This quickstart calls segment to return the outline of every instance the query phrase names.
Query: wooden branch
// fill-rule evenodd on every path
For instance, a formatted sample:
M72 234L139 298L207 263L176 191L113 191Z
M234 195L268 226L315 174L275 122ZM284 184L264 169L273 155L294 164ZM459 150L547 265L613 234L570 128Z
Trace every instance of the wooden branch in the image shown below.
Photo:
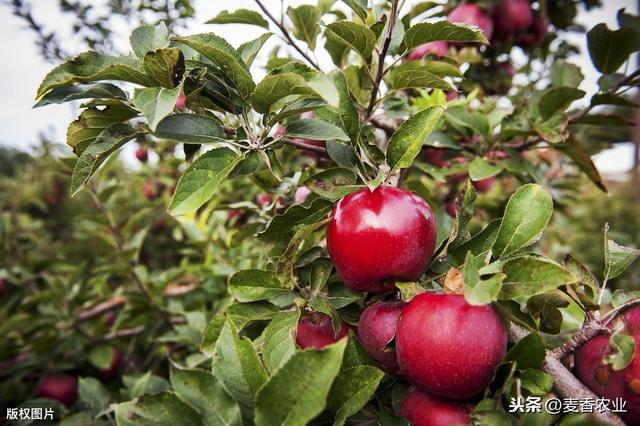
M299 140L294 139L282 138L282 142L288 145L293 146L299 149L307 150L316 152L321 153L327 153L326 147L311 145L306 143Z
M104 302L95 305L87 309L80 311L77 316L77 321L81 323L86 321L90 319L101 315L107 312L121 308L127 301L127 297L123 296L116 296Z

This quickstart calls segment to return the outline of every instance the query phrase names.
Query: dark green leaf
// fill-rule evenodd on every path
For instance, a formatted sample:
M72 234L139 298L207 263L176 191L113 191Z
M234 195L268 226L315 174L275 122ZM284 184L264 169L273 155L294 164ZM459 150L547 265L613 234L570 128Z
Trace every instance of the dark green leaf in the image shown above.
M220 120L210 116L200 115L189 113L176 113L166 117L159 122L154 133L158 138L167 139L186 144L205 144L218 143L225 140L225 134Z
M40 107L53 104L59 104L76 100L96 98L110 99L127 100L127 94L117 86L107 83L97 83L93 84L85 85L80 84L72 86L59 87L50 91L35 104L34 108Z
M136 89L135 94L133 99L133 103L138 110L141 111L146 118L150 128L154 131L160 121L172 112L183 87L179 86L173 89L168 89L161 87L157 87L141 89Z
M514 345L508 352L504 361L513 361L517 362L517 367L521 370L540 367L544 362L546 354L545 344L539 334L531 333Z
M404 38L404 42L408 50L425 43L436 41L467 42L476 42L489 44L489 42L483 33L478 27L471 25L459 23L454 23L445 20L432 23L424 22L414 25L407 30Z
M376 36L370 29L362 25L353 22L341 20L327 25L327 31L331 32L340 39L353 50L361 55L366 60L371 57L372 52L375 46Z
M333 205L330 201L319 199L313 201L309 206L305 207L298 205L291 206L284 214L274 217L268 225L266 230L259 234L259 238L263 241L272 243L282 248L286 247L293 236L297 231L307 225L315 223L323 219L330 211Z
M338 141L328 140L326 144L327 153L331 159L335 161L338 165L345 168L352 169L356 166L357 162L357 157L355 151L352 146L342 142Z
M261 49L267 41L273 34L269 32L263 34L259 37L253 40L244 43L239 46L237 50L241 57L244 62L250 67Z
M555 87L545 91L538 101L538 110L542 118L546 120L556 113L565 111L573 101L580 99L585 95L585 91L570 87Z
M169 32L164 22L161 22L157 25L149 25L141 26L133 30L130 37L130 43L133 51L138 58L143 59L148 52L152 52L161 49L169 47L170 43Z
M188 405L184 403L173 393L166 392L156 395L148 395L140 397L135 400L115 405L115 415L117 424L121 426L146 426L169 425L198 426L202 425L198 413Z
M419 153L424 141L429 134L434 129L443 113L443 108L439 107L433 107L424 110L413 115L402 124L391 137L387 149L387 162L392 169L407 168L411 166L415 158Z
M538 294L545 293L555 289L560 286L575 283L576 279L564 268L559 264L543 257L531 255L521 255L510 259L504 263L502 270L506 277L503 283L502 289L499 297L503 300L518 298L524 298Z
M101 412L108 407L110 399L109 393L102 383L97 379L90 377L80 377L78 383L78 393L80 401L89 406L90 409L96 414Z
M178 48L168 48L154 51L146 54L143 60L143 66L145 73L155 81L155 86L161 86L167 88L173 88L178 86L182 80L185 69L185 63L183 54Z
M313 192L324 198L335 201L362 187L356 184L356 176L352 171L342 168L331 168L320 172L310 177L305 181L305 185Z
M312 50L316 48L316 40L321 31L319 23L320 21L320 14L317 8L311 5L302 5L295 8L290 6L287 10L287 14L293 23L294 29L293 33L296 38L307 43Z
M298 74L289 72L279 74L273 75L269 75L259 82L251 96L251 101L257 111L261 113L269 112L271 106L282 98L292 95L309 95L323 97L310 87L304 77Z
M289 124L286 129L286 136L289 137L301 138L315 140L338 140L347 141L350 139L342 129L332 124L322 120L316 119L300 119Z
M335 416L333 426L343 425L348 417L360 411L372 397L384 375L377 367L363 365L342 370L335 380L330 391L327 403L327 407Z
M206 24L244 24L255 25L269 30L269 23L261 14L255 11L247 9L239 9L232 12L222 11L215 17L207 21Z
M446 91L455 91L455 88L447 81L433 72L435 68L417 61L411 61L399 65L393 68L389 73L387 79L388 84L394 89L411 88L427 88L440 89Z
M350 138L352 143L356 144L360 136L360 121L358 112L350 95L346 79L343 72L337 71L332 74L332 77L340 98L339 105L339 110L342 127Z
M278 313L271 321L264 331L264 342L263 357L266 368L272 374L285 364L297 351L295 340L295 335L300 315L299 310L291 311Z
M268 299L290 292L290 289L286 287L279 281L274 272L264 270L252 269L238 272L231 277L229 281L229 291L239 302L251 302Z
M587 42L590 56L595 67L601 72L607 74L615 72L624 62L628 60L629 56L633 51L636 40L635 32L631 29L627 28L623 28L613 31L609 29L605 23L600 23L591 29L587 34Z

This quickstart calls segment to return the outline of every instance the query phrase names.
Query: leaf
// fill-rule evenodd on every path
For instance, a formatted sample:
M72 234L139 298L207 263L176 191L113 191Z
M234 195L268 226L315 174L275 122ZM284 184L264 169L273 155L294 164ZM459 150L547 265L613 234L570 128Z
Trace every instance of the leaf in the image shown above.
M367 18L367 0L342 0L345 4L351 8L356 14L358 16L365 22Z
M237 50L240 55L242 59L247 65L247 66L251 66L257 55L261 49L267 41L273 34L269 32L263 34L257 38L253 40L244 43L239 46Z
M609 29L605 23L600 23L593 27L587 34L587 43L590 56L595 67L601 72L607 74L615 72L622 64L628 60L630 54L633 52L636 36L633 30L628 28L623 28L613 31Z
M80 401L89 406L93 413L99 413L109 406L110 394L100 381L91 377L80 377L78 383L78 393Z
M409 61L394 67L389 73L386 79L391 88L395 89L410 88L427 88L440 89L446 91L455 91L455 87L441 77L435 74L433 67L422 63L418 61Z
M300 315L300 311L296 310L295 311L281 312L274 317L264 331L264 342L263 357L266 368L272 374L284 365L297 351L295 336Z
M202 370L192 369L180 369L172 367L170 371L170 379L172 387L179 398L187 403L198 411L202 420L203 426L241 426L242 422L240 410L238 405L224 390L221 385L211 373Z
M597 114L588 114L581 117L574 121L573 120L573 124L583 125L609 126L614 127L631 127L635 126L635 122L632 120L620 115L616 114L602 113Z
M351 140L352 144L357 144L360 134L360 120L358 112L350 95L345 75L342 71L335 71L331 76L338 92L339 96L339 109L340 119L342 123L342 127L345 131Z
M225 140L226 137L220 120L210 116L201 115L190 113L178 113L167 116L157 124L154 134L158 138L171 140L182 143L193 144L205 144L218 143Z
M387 158L387 162L392 169L407 168L411 166L413 161L420 151L423 143L426 138L436 126L443 112L443 108L439 107L433 107L424 110L413 115L404 122L400 126L392 136L389 141L386 154Z
M179 180L169 208L171 214L176 216L194 212L210 199L214 194L220 184L243 158L230 148L216 148L203 154L195 161L191 165L184 173Z
M640 256L640 250L635 249L619 245L612 240L608 239L606 243L605 254L605 268L604 275L606 279L614 279L624 272L624 270Z
M93 108L89 108L83 111L78 118L71 123L67 130L67 143L73 150L73 152L79 157L87 147L110 125L124 122L138 115L137 111L122 104L117 103L106 107L102 109Z
M486 179L495 176L500 173L503 169L502 165L495 166L491 164L486 160L481 157L475 157L469 164L468 168L468 172L471 179L475 181Z
M333 426L343 425L346 419L361 410L372 397L384 375L382 371L372 366L362 365L342 370L335 380L331 388L327 402L327 407L335 416Z
M595 106L602 105L612 105L635 108L640 105L629 98L621 95L617 95L610 93L599 93L594 95L591 99L591 105Z
M561 60L555 60L551 66L550 75L552 86L557 87L563 86L577 88L583 80L584 77L580 69L577 65Z
M354 51L360 54L365 61L366 61L370 58L376 42L376 36L372 30L362 25L350 21L342 20L330 24L326 26L327 30L331 32L346 44Z
M464 293L465 299L469 304L477 306L485 305L497 300L502 286L502 283L505 278L505 274L497 274L486 280L481 280L475 258L471 252L468 252L463 268L464 284Z
M280 74L266 76L264 79L259 82L251 96L251 102L257 111L261 113L269 112L270 107L282 98L292 95L311 95L321 97L315 90L310 87L304 77L298 74L290 72L285 72Z
M633 360L634 358L636 347L634 337L621 333L613 333L609 340L609 345L612 350L612 352L603 357L604 362L611 365L613 370L618 371L625 369Z
M356 165L357 161L356 153L353 147L348 144L343 142L337 141L327 140L326 145L327 153L331 159L337 163L341 167L349 169L353 169Z
M300 138L316 140L337 140L348 141L349 138L342 129L332 124L322 120L316 119L300 119L288 125L286 129L286 136Z
M101 132L94 142L85 149L78 159L73 170L70 188L70 194L73 196L83 189L85 185L101 164L114 152L130 140L141 134L138 130L127 124L123 123L114 123Z
M281 368L270 379L259 392L256 398L256 413L255 420L256 426L302 426L322 412L332 383L339 371L346 342L346 338L334 344L326 347L322 350L314 350L310 349L297 353Z
M135 94L133 99L133 103L137 109L141 111L147 119L150 128L154 131L160 121L172 112L183 87L179 86L174 89L168 89L160 87L147 88L143 89L136 89Z
M104 345L100 345L93 348L88 354L88 359L96 368L100 369L104 369L109 368L112 363L113 353L113 349L109 346Z
M240 55L228 42L212 33L195 34L188 37L180 37L176 39L177 42L185 44L198 52L218 66L221 70L234 84L243 98L247 100L256 87L247 66L243 61Z
M448 109L445 113L445 119L455 127L462 130L469 129L474 133L482 136L485 140L489 138L491 130L487 116L479 112L470 113L463 107L454 107Z
M77 83L88 83L103 80L113 80L124 81L145 86L154 86L154 80L146 75L140 60L130 57L107 56L96 52L85 52L74 58L66 61L47 74L37 91L37 99L52 89Z
M544 362L546 354L545 344L539 334L535 333L531 333L515 344L507 353L503 362L513 361L517 362L517 368L521 370L540 367Z
M97 83L93 84L85 85L80 84L72 86L59 87L50 91L39 100L33 107L36 108L53 104L59 104L76 100L97 98L108 99L116 99L126 101L128 96L123 90L113 84L105 83Z
M321 31L319 23L320 21L320 14L317 8L312 5L302 5L296 8L292 7L287 8L287 13L293 24L294 28L293 33L296 38L307 43L312 50L316 48L316 40Z
M426 22L419 23L407 29L404 39L405 47L409 50L415 47L429 42L438 41L463 42L477 42L485 44L489 44L489 42L479 27L472 25L460 23L454 23L444 20L432 23Z
M362 187L361 185L356 185L356 176L352 171L342 168L330 168L322 171L308 178L304 183L311 191L324 198L335 201Z
M396 282L396 286L400 294L400 299L403 301L408 302L412 300L416 295L426 292L426 289L416 282Z
M269 23L261 14L255 11L247 9L239 9L232 12L226 11L227 10L222 11L215 17L204 23L209 24L242 24L255 25L269 30Z
M133 52L138 58L143 59L148 52L152 52L161 49L169 47L170 43L169 31L164 22L161 22L157 25L147 25L141 26L133 30L129 39Z
M183 402L173 393L166 392L156 395L147 395L139 397L135 400L122 403L115 405L115 411L116 423L120 426L146 426L169 425L194 426L202 425L199 417L196 411Z
M606 193L607 189L604 182L590 156L582 146L574 139L571 138L564 143L554 144L553 148L562 152L570 158L581 171L585 173L590 180L600 189Z
M557 112L562 112L566 110L573 101L580 99L585 95L585 91L570 87L554 87L547 90L542 95L538 101L538 109L541 116L545 121Z
M251 302L268 299L284 294L289 293L291 290L283 285L277 278L275 273L270 271L255 269L251 269L238 272L230 278L228 288L231 295L241 302Z
M499 297L502 301L515 298L526 298L534 295L548 292L557 288L560 286L575 283L576 279L564 268L559 264L551 260L539 256L529 255L520 255L505 262L502 269L503 273L506 274Z
M167 88L174 88L178 86L182 80L185 69L185 61L182 52L177 48L168 48L166 49L160 49L146 54L143 60L143 66L145 73L155 81L155 86L161 86Z
M553 209L553 203L551 197L541 186L534 184L528 184L521 187L509 198L493 249L493 253L496 258L502 258L510 255L522 248L531 245L545 229L551 217Z
M254 399L260 389L267 381L268 377L257 353L252 343L248 338L239 336L236 328L230 320L226 318L215 347L212 362L212 372L226 391L239 405L245 422L249 422L253 415Z
M328 223L329 218L326 218L317 222L302 226L296 230L283 253L279 257L276 264L276 271L280 279L287 282L290 282L294 281L294 269L296 258L296 254L300 245L308 237L315 231Z
M535 369L528 369L521 374L521 386L529 391L534 396L544 396L552 391L554 381L552 376L542 371Z

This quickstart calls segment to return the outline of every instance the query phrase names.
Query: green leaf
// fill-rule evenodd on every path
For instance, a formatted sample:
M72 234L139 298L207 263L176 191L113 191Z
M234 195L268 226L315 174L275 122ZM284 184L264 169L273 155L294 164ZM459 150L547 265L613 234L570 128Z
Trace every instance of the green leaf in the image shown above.
M269 112L271 106L282 98L292 95L309 95L321 97L314 89L310 87L304 77L298 74L290 72L285 72L280 74L266 76L263 80L259 82L251 96L251 102L257 111L261 113Z
M491 131L487 115L479 112L470 113L463 107L454 107L448 109L445 113L446 120L453 126L463 131L467 129L471 130L473 133L478 134L486 140L489 139Z
M172 112L183 87L179 86L174 89L168 89L161 87L157 87L141 89L136 89L135 94L133 99L133 103L137 109L141 111L147 119L150 128L154 131L160 121Z
M252 343L248 338L239 336L236 328L231 321L226 318L215 347L212 362L212 372L226 391L239 405L245 422L249 422L253 416L254 404L254 399L260 389L267 381L268 377L257 353Z
M588 178L599 188L606 193L607 189L604 182L590 156L584 148L574 139L572 137L564 143L553 144L553 148L567 155L581 171L585 173Z
M101 164L114 152L130 140L135 138L141 134L138 130L127 124L123 123L115 123L103 130L93 143L86 148L79 157L73 170L70 188L70 194L73 196L83 189L85 185Z
M320 257L313 262L311 267L310 276L309 280L313 295L316 295L321 292L324 288L331 274L333 268L333 264L328 258Z
M542 371L535 369L528 369L521 374L521 386L529 391L534 396L544 396L552 391L554 381L552 376Z
M617 114L600 113L598 114L588 114L581 117L573 122L573 124L586 125L591 125L612 127L631 127L635 126L635 122L632 120Z
M391 88L395 89L410 88L427 88L440 89L446 91L455 91L455 87L441 77L435 74L432 66L416 61L409 61L401 64L393 68L389 73L386 79Z
M330 168L322 171L310 177L303 183L313 192L324 198L335 201L362 187L361 185L356 185L356 176L352 171L342 168Z
M237 50L241 57L244 62L249 66L251 66L257 55L267 41L273 34L269 32L263 34L257 38L253 40L244 43L239 46Z
M556 113L565 111L573 101L580 99L585 95L585 91L570 87L553 87L553 88L546 90L538 100L538 110L542 118L546 120Z
M243 61L240 55L228 42L212 33L205 33L190 36L177 38L176 41L184 44L192 48L217 65L221 70L234 84L243 98L247 100L256 87L247 66Z
M205 144L218 143L224 141L226 137L220 120L214 117L189 113L177 113L168 116L161 120L157 125L154 134L158 138L171 140L182 143L193 144Z
M396 286L400 294L400 299L403 301L408 302L412 300L416 295L426 292L426 289L417 282L396 282Z
M600 93L594 95L591 99L591 105L595 106L602 105L611 105L636 108L640 105L629 98L621 95L617 95L610 93Z
M316 119L300 119L288 125L286 129L286 136L291 137L318 140L338 140L347 141L350 139L342 129L332 124L322 120Z
M309 206L295 205L290 207L284 214L274 217L268 225L266 229L258 236L262 241L274 244L280 248L284 249L297 231L308 225L316 223L326 217L333 207L332 203L323 199L319 199L313 201Z
M336 71L331 75L339 95L339 110L342 127L347 133L353 144L357 144L360 134L360 121L358 112L350 95L345 75L342 71Z
M202 420L203 426L241 426L242 422L240 410L238 405L225 391L221 385L211 373L202 370L192 369L180 369L172 367L170 371L170 379L172 387L179 398L187 403L198 411Z
M481 30L477 27L472 25L459 23L454 23L444 20L432 23L423 22L410 27L406 32L404 39L405 46L408 50L425 43L436 41L465 42L477 42L485 44L489 44L489 42Z
M609 345L613 352L604 356L604 362L611 365L613 370L618 371L625 369L633 360L634 358L636 347L634 337L621 333L614 333L609 340Z
M207 21L206 24L242 24L255 25L269 30L269 23L261 14L255 11L247 9L239 9L232 12L229 12L225 10L220 12L217 16Z
M468 167L468 171L470 178L474 181L483 180L495 176L500 173L503 169L503 165L492 165L486 160L481 157L476 157L470 162Z
M526 298L534 295L548 292L557 288L560 286L575 283L576 279L561 265L549 259L533 255L520 255L506 261L501 271L506 275L503 283L499 298L505 300L516 298Z
M374 363L359 341L354 331L350 328L348 335L347 343L344 354L342 368L347 369L359 366L374 366Z
M320 25L319 24L321 16L317 8L311 5L302 5L296 8L292 7L287 8L287 13L293 24L294 28L293 33L296 38L307 43L312 50L316 48L316 40L321 31Z
M521 370L540 367L544 362L546 354L545 344L539 334L535 333L531 333L515 344L507 353L503 362L513 361L517 362L517 368Z
M297 351L295 339L295 335L300 316L300 312L296 309L295 311L282 312L276 315L265 329L264 334L264 342L263 357L266 368L272 374L284 365Z
M124 81L145 86L154 86L155 82L152 78L146 75L141 61L135 58L108 56L95 52L85 52L76 57L65 62L52 70L44 79L38 89L36 98L39 98L52 89L77 83L88 83L103 80L111 80Z
M166 392L156 395L147 395L140 397L135 400L115 405L115 413L117 426L146 426L169 425L194 426L198 426L202 425L198 413L188 405L184 403L173 393Z
M552 87L570 87L577 88L583 80L584 77L580 69L577 65L561 60L555 60L551 66L550 75Z
M390 139L387 149L387 162L392 169L407 168L411 166L415 158L422 148L423 143L426 138L436 126L443 112L443 108L439 107L432 107L417 113L408 118L396 131Z
M605 23L600 23L592 28L587 34L587 44L592 61L596 68L601 72L607 74L615 72L621 65L629 59L629 55L633 52L636 36L634 30L627 28L623 28L613 31L609 29Z
M520 188L509 198L493 249L493 253L496 258L502 258L510 255L522 248L533 244L546 227L551 217L553 209L553 203L551 197L540 185L528 184Z
M355 151L353 147L349 144L338 141L328 140L326 144L327 153L332 160L336 162L339 166L344 168L351 169L355 168L357 163L357 156Z
M157 25L149 25L141 26L133 30L129 39L133 52L138 58L143 59L148 52L152 52L161 49L169 47L170 43L169 32L164 22L161 22Z
M373 31L363 25L348 21L342 20L327 25L327 31L331 32L340 39L355 52L360 54L366 61L370 58L376 42L376 36Z
M283 253L279 257L276 264L276 269L278 276L282 281L289 282L293 282L295 278L294 275L294 270L296 259L296 254L300 245L308 237L315 231L328 223L329 218L324 219L301 227L296 230Z
M291 290L283 285L277 278L275 273L270 271L255 269L251 269L238 272L230 278L228 288L231 295L241 302L251 302L268 299L290 292Z
M53 104L59 104L76 100L97 98L108 99L116 99L126 101L128 96L123 90L113 84L105 83L97 83L93 84L85 85L80 84L72 86L59 87L50 91L39 100L33 107L36 108Z
M335 414L334 422L334 426L344 425L346 419L361 410L372 397L384 375L382 371L375 367L371 366L362 365L342 370L335 380L331 388L327 402L327 409Z
M365 22L367 18L367 0L342 0L345 4L351 8L356 14L358 16Z
M635 249L619 245L612 240L608 239L605 248L605 268L604 275L606 279L614 279L624 272L624 270L640 256L640 250Z
M464 284L464 293L465 299L469 304L477 306L485 305L492 302L497 301L505 275L503 274L497 274L486 280L481 280L477 264L473 254L470 251L467 255L463 268Z
M169 48L165 49L160 49L146 54L143 60L143 66L145 73L155 81L155 86L160 86L171 89L178 86L182 80L185 69L185 61L182 52L177 48Z
M96 368L100 369L104 369L108 368L112 364L113 350L110 346L102 345L97 346L90 351L88 355L89 360Z
M243 158L234 151L228 148L216 148L203 154L195 161L191 165L184 173L179 180L169 208L172 215L181 215L194 212L211 198L215 193L217 188L220 184Z
M78 383L78 393L80 401L89 406L93 413L99 413L108 407L110 399L110 394L100 381L91 377L80 377Z
M313 350L309 349L295 354L288 362L275 373L259 392L256 398L256 413L255 420L256 426L303 426L323 411L331 385L339 371L346 342L346 338L321 350Z

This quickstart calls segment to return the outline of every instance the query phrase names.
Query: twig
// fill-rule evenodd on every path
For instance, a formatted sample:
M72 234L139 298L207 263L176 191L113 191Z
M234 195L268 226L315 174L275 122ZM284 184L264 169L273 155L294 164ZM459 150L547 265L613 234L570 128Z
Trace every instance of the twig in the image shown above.
M118 309L126 303L127 299L125 296L116 296L111 299L101 303L95 305L89 308L79 312L77 316L77 322L84 322L90 319L101 315L107 312Z
M278 21L269 11L260 0L255 0L256 3L260 8L274 24L278 27L285 37L291 46L297 51L315 68L321 72L321 67L302 49L298 45L293 39L290 35L284 24Z
M288 145L293 146L297 148L316 152L321 153L325 153L327 152L326 148L319 146L311 145L301 141L293 139L283 138L282 142Z

